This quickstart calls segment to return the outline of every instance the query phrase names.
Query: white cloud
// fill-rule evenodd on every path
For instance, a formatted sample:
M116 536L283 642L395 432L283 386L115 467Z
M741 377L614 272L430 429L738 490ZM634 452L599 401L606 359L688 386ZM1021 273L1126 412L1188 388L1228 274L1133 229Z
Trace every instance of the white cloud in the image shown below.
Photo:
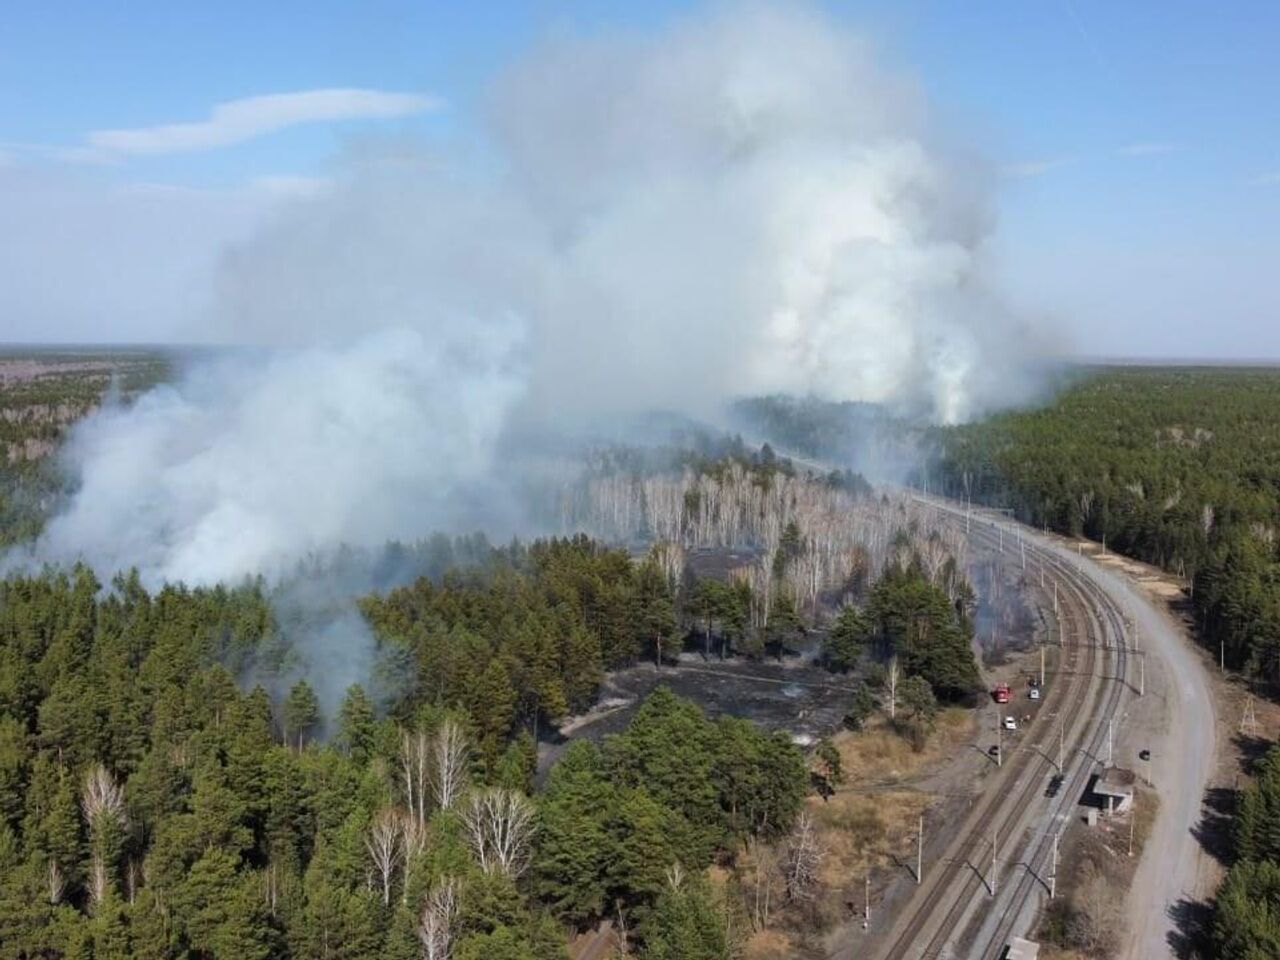
M249 97L216 104L207 119L199 122L171 124L140 128L93 131L86 136L86 144L90 154L123 155L152 155L205 150L237 144L296 125L318 122L364 119L391 119L439 109L443 102L432 96L361 89L333 88Z
M1074 157L1057 157L1027 161L1006 165L1003 169L1004 175L1014 178L1026 178L1037 177L1058 169L1071 165L1076 161Z
M1135 142L1118 148L1117 153L1122 156L1131 157L1153 156L1173 153L1182 150L1181 145L1173 142Z
M332 188L334 182L331 178L320 176L286 175L266 175L253 178L249 184L249 188L272 196L284 198L305 198L317 196Z

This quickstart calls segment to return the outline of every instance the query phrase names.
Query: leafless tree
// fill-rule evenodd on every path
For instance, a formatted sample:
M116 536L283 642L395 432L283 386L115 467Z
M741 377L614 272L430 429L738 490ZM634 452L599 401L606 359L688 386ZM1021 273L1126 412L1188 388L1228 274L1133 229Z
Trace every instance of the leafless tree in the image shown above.
M81 798L82 811L91 836L91 861L88 883L89 900L91 909L99 904L106 895L109 880L110 858L113 852L113 840L118 839L123 832L127 822L123 788L100 762L90 769L86 776Z
M665 872L665 876L668 886L671 890L676 892L680 891L683 886L686 876L683 866L676 860Z
M501 871L514 878L519 876L527 868L533 831L534 808L525 796L515 791L498 788L473 792L461 813L472 851L481 867L487 872Z
M402 897L407 904L410 872L416 860L427 850L428 827L419 821L415 815L405 810L398 810L397 818L400 835L400 844L402 855Z
M365 840L365 845L381 883L384 906L390 903L392 880L403 855L401 817L394 809L388 808L381 811L374 819Z
M423 947L423 960L447 960L451 957L454 938L454 925L458 911L458 882L448 878L436 886L426 897L419 923L418 934Z
M431 758L430 740L423 731L412 732L405 729L401 737L400 762L401 779L407 808L417 819L419 823L425 825L427 817L426 806Z
M1097 866L1091 863L1086 865L1081 884L1072 899L1072 908L1067 927L1068 937L1073 945L1095 955L1110 955L1118 945L1124 930L1124 896Z
M889 713L891 720L896 719L896 691L900 675L899 658L895 655L890 658L886 673L886 683L889 695L888 700Z
M670 541L660 541L651 548L650 555L667 580L668 586L673 592L679 588L684 572L686 561L686 550L678 543Z
M466 736L460 725L451 718L444 720L432 742L432 764L431 786L436 804L442 809L450 809L465 790L467 781L467 769L470 756L470 750Z
M797 902L811 900L815 894L819 878L817 873L826 854L818 842L811 815L805 811L800 816L787 844L785 878L788 901Z
M56 861L51 858L48 863L47 880L48 900L51 905L56 905L62 902L66 886L65 878Z
M775 854L770 848L753 839L748 841L750 855L754 870L754 892L752 916L753 929L757 931L764 929L769 923L772 904L773 887L777 863Z

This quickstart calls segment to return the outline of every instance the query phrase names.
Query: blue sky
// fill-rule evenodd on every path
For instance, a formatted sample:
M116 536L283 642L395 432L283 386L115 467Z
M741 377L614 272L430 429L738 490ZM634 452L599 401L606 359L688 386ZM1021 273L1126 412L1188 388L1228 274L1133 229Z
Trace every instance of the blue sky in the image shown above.
M60 2L10 5L0 37L0 340L171 339L184 329L179 319L220 245L252 231L278 199L326 175L345 144L366 135L448 139L475 126L491 78L538 41L562 32L651 31L696 5L670 2L602 3L305 2L134 3ZM993 203L999 218L989 251L1001 286L1018 308L1067 330L1077 353L1157 356L1280 357L1280 82L1280 5L1272 3L1133 2L987 0L980 2L826 3L824 10L871 36L888 68L915 79L945 137L984 156L999 174ZM157 142L93 134L202 123L217 105L247 100L240 123L221 130L162 131ZM258 96L326 90L364 90L402 99L278 104L274 115ZM137 265L155 257L155 276Z

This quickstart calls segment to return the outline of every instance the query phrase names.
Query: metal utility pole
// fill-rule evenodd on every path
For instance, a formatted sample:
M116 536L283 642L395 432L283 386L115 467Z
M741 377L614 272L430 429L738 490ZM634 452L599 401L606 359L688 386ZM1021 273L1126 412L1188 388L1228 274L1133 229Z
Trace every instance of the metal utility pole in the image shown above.
M1052 850L1052 866L1050 876L1050 888L1049 893L1051 901L1056 895L1056 879L1058 859L1058 852L1060 833L1054 833L1054 838Z
M1043 688L1045 684L1046 657L1045 646L1043 641L1040 646L1040 687Z
M1108 734L1107 745L1108 749L1107 762L1107 766L1111 766L1113 761L1113 735L1114 717L1109 717L1107 722L1108 724Z
M1060 715L1058 751L1058 768L1061 774L1064 770L1064 741L1065 721Z
M1002 766L1002 723L999 710L997 707L997 750L996 757L998 769Z
M865 898L864 901L864 913L863 930L868 929L870 920L870 879L868 874L864 879Z
M992 859L990 885L990 891L993 898L996 896L997 888L997 842L998 840L997 829L993 824L992 833Z
M1054 585L1054 597L1053 601L1054 605L1054 613L1055 617L1059 615L1058 582L1055 578Z
M923 842L923 815L919 816L917 839L917 868L916 873L918 886L922 883L922 864Z

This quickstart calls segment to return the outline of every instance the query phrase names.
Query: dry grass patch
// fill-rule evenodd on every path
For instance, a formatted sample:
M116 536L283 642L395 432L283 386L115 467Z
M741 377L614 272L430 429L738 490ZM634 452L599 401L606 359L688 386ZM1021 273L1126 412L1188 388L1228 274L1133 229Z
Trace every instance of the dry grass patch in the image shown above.
M910 846L906 839L917 830L919 817L931 805L932 797L916 791L899 790L864 794L845 793L835 795L826 804L812 797L809 804L820 841L828 852L820 873L823 884L833 889L839 889L864 876L870 869L891 862L891 854L905 854Z
M943 709L939 714L935 728L922 750L916 751L909 740L894 729L887 717L875 717L861 731L841 731L832 739L840 754L848 788L856 789L864 784L900 781L915 775L928 765L954 752L954 748L972 738L974 718L971 712L957 707Z
M787 933L774 929L767 929L753 933L747 940L743 947L744 960L784 960L795 956L795 948L791 938Z

